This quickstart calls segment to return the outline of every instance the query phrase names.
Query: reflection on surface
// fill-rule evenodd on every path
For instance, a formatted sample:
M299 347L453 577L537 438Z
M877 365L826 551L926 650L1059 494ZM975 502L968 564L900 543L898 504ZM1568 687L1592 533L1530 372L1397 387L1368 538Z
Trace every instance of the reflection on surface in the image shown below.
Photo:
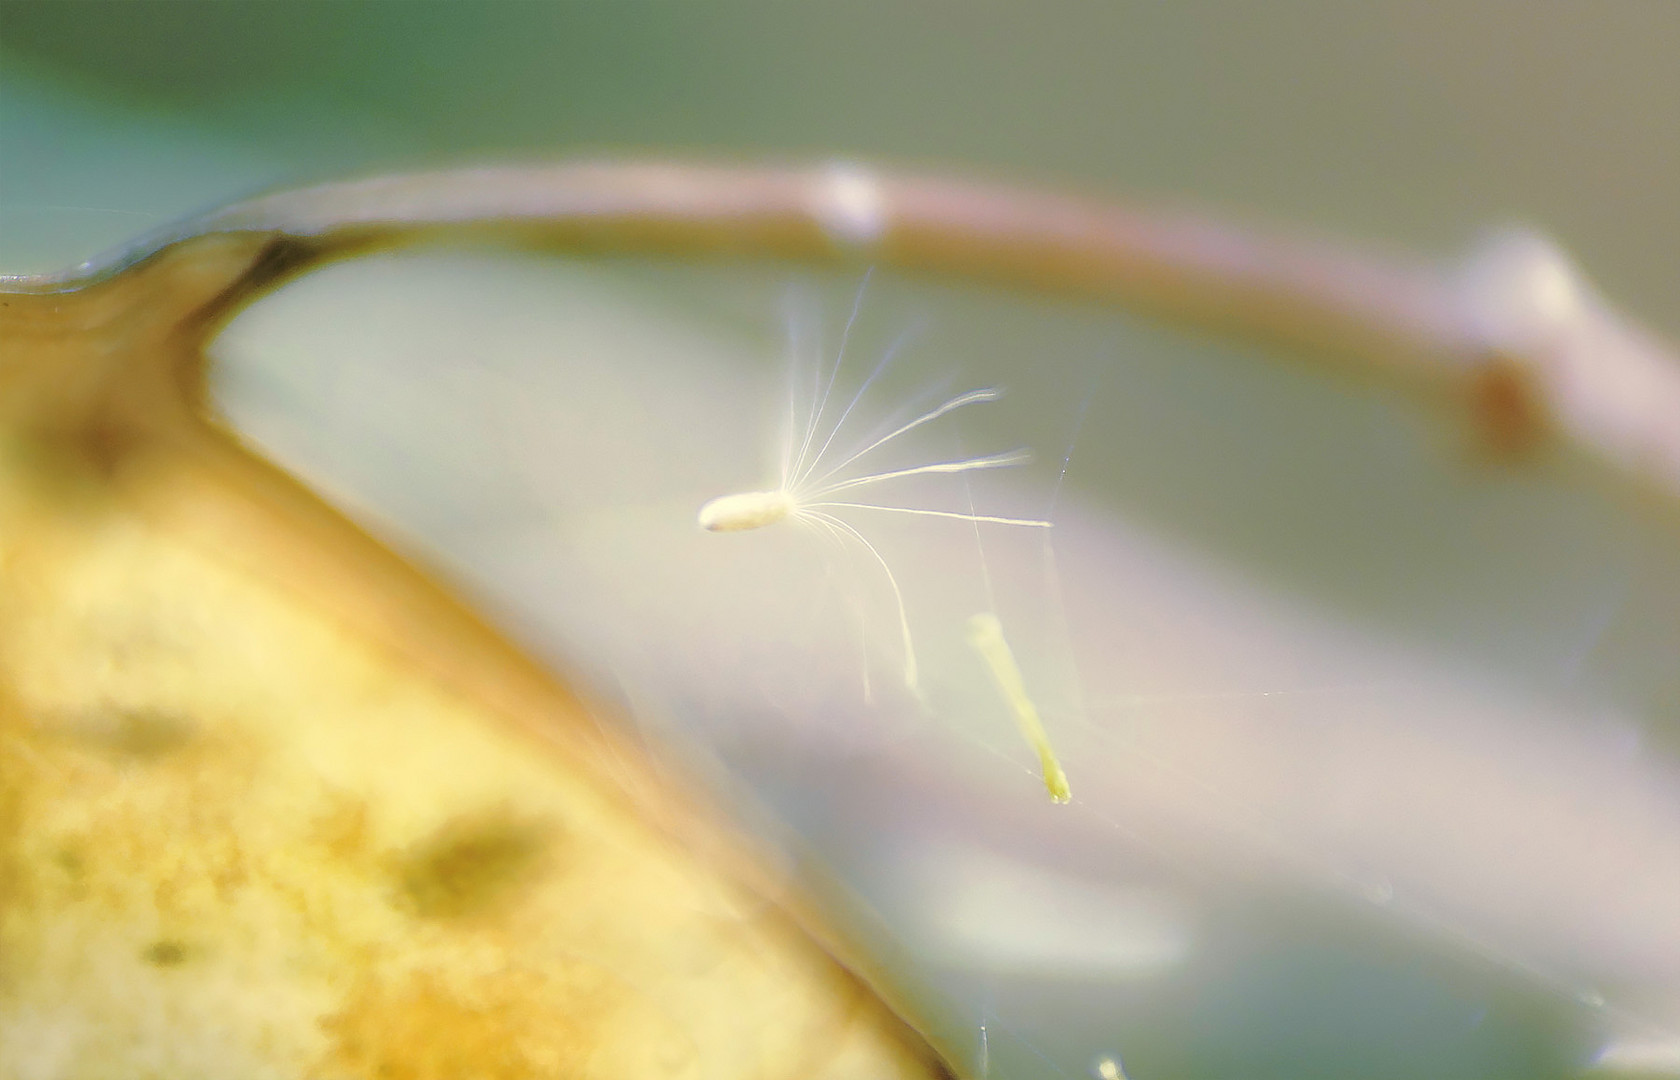
M240 317L218 344L218 399L237 429L402 546L423 555L555 664L628 709L650 738L720 766L742 800L765 804L859 933L901 966L929 1029L978 1065L981 1028L991 1076L1080 1075L1115 1053L1133 1080L1164 1076L1540 1076L1661 1059L1680 1037L1680 737L1680 549L1666 521L1619 502L1566 454L1507 468L1470 461L1453 431L1364 389L1084 312L890 282L876 284L841 383L856 388L882 350L916 317L933 327L871 394L872 422L939 382L1008 386L1011 397L952 436L904 448L924 456L1028 443L1040 461L1020 476L906 483L913 504L1031 517L1045 512L1081 400L1091 404L1055 514L1053 577L1042 538L935 519L871 521L869 538L895 570L922 667L919 695L895 682L894 596L858 553L794 531L711 535L693 523L707 498L772 482L785 372L776 271L693 274L469 256L378 259L317 274ZM962 626L975 611L997 611L1072 782L1073 804L1052 806ZM830 282L827 340L832 343L856 280Z

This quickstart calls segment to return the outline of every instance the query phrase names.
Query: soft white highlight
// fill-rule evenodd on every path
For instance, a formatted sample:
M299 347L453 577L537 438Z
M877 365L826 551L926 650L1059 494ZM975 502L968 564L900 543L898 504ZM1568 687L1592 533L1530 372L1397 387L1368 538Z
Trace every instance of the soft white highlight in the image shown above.
M881 239L887 228L887 214L881 184L871 171L854 163L836 162L825 170L813 198L812 213L839 247L851 248L872 245Z

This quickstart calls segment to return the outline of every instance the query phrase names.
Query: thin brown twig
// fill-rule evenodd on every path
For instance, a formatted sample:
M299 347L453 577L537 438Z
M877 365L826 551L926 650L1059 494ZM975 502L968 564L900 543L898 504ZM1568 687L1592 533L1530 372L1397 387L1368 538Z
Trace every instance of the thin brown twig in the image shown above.
M1469 412L1493 446L1520 451L1549 434L1564 438L1637 487L1680 502L1680 364L1672 349L1604 304L1556 248L1528 232L1497 235L1457 265L1357 252L1341 246L1245 228L1198 215L948 178L901 174L848 163L782 168L647 161L583 161L541 166L471 168L342 182L262 196L162 230L108 257L50 276L0 277L0 292L47 293L85 289L178 246L229 233L269 235L286 249L235 287L220 311L228 314L283 280L334 258L434 239L490 234L564 250L825 260L848 259L1089 299L1343 361L1353 370Z

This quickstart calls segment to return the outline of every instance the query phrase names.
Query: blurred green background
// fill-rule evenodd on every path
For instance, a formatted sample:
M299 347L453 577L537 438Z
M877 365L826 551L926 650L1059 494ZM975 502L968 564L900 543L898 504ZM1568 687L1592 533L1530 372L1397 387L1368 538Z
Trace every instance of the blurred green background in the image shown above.
M1266 219L1454 255L1479 228L1516 219L1551 231L1616 301L1670 334L1680 329L1680 4L1655 0L1587 4L1528 0L1356 3L1328 0L1165 4L941 2L773 3L236 3L4 1L0 15L0 248L6 271L45 269L79 259L145 226L264 188L331 176L470 159L526 159L584 150L647 149L791 156L843 153L1214 204Z

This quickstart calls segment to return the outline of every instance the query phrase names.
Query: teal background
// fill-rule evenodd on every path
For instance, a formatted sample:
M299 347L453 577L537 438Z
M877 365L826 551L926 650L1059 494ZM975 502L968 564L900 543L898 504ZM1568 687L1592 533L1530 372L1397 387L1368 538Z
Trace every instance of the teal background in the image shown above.
M536 158L588 150L685 150L711 154L797 156L843 153L1214 204L1252 216L1452 255L1481 227L1517 219L1551 231L1613 298L1671 335L1680 325L1680 6L1663 0L1344 3L1339 0L1162 4L890 2L820 3L97 3L6 0L0 12L0 261L12 272L72 262L137 230L133 213L170 218L259 189L323 177L461 160Z

